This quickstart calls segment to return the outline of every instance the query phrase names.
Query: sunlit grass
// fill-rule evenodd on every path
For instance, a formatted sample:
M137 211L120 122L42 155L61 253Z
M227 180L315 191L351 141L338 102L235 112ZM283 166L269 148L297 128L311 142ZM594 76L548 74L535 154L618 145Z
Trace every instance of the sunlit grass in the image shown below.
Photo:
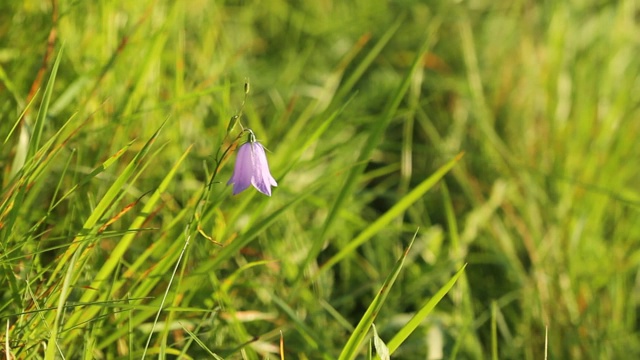
M390 353L393 359L451 359L634 358L640 355L637 320L640 224L636 221L639 207L640 108L637 10L634 2L470 3L404 1L238 2L105 1L81 2L33 0L0 4L0 315L2 352L23 359L127 358L362 359ZM235 197L228 186L241 127L250 128L266 149L272 174L279 183L270 198L250 188Z

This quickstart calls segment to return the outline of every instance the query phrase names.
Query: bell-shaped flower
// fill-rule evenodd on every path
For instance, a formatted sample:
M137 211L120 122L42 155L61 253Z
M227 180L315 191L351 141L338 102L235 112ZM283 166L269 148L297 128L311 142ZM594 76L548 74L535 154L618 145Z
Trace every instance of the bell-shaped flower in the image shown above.
M264 148L251 134L249 141L241 145L237 152L237 158L232 176L226 185L233 184L233 194L235 195L243 191L252 185L259 191L266 195L271 196L271 186L277 187L277 183L270 172Z

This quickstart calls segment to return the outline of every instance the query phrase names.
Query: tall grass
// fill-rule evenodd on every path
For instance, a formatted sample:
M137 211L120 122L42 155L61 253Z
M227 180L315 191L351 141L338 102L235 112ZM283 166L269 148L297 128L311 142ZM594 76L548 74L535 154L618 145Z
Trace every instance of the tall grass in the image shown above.
M451 359L634 358L639 356L637 275L640 256L639 194L640 111L637 7L633 1L487 2L412 1L220 2L30 0L0 3L0 290L1 356L20 359L261 358L312 359L396 358L401 359ZM271 170L279 185L270 198L250 189L233 197L228 186L242 127L251 129L266 148Z

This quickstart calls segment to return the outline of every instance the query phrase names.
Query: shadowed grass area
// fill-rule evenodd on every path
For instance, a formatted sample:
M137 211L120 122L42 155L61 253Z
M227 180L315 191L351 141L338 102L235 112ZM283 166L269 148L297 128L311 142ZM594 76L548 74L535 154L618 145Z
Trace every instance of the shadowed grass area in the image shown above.
M639 356L637 275L640 262L640 167L640 77L638 9L633 1L486 2L356 1L287 2L283 1L102 1L31 0L0 3L0 296L1 352L22 359L238 358L333 359L342 358L455 359L634 358ZM229 185L237 146L246 140L249 128L266 149L270 169L278 184L269 198L251 188L233 197Z

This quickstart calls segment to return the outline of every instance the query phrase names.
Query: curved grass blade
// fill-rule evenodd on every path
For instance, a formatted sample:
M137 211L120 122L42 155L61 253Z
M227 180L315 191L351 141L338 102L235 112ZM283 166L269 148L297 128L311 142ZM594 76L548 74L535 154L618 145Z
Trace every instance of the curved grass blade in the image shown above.
M364 73L369 69L372 64L378 57L382 51L396 33L406 18L405 14L399 16L393 24L381 37L378 41L359 64L355 68L351 74L343 83L335 97L339 102L347 94L351 92L356 83L360 80Z

